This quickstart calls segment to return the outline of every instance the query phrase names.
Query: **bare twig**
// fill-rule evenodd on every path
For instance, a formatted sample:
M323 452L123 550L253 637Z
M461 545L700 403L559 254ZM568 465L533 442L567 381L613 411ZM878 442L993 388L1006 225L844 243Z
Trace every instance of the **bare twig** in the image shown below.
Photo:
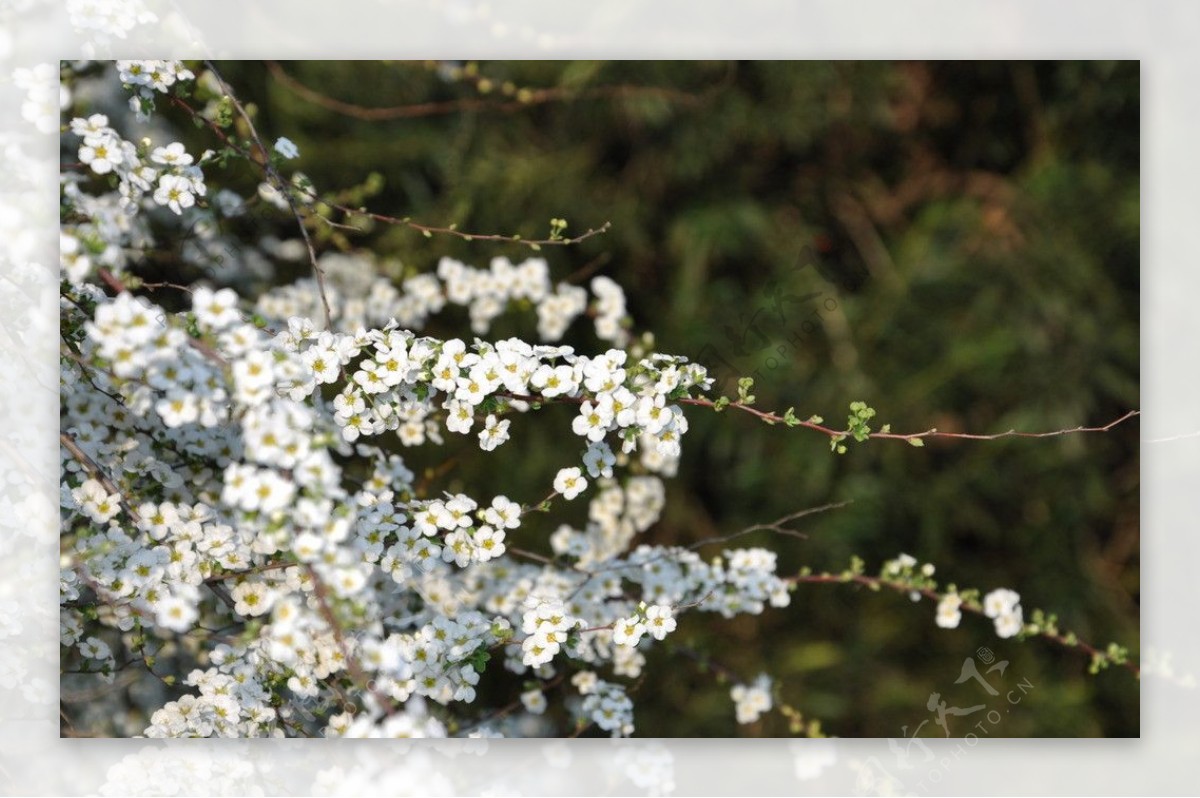
M271 182L285 198L296 220L305 244L314 273L323 308L326 330L332 330L332 314L326 291L324 271L319 264L312 240L288 183L282 177L271 162L270 151L262 141L250 116L222 77L211 60L206 60L205 64L219 84L223 93L232 103L246 124L251 136L261 155L260 165Z
M808 538L805 534L789 528L784 525L803 517L814 514L840 508L851 504L853 500L841 501L799 511L780 518L772 522L753 525L739 531L726 536L698 541L686 547L690 550L695 550L708 545L729 542L740 537L759 531L772 531L778 534L804 539Z
M276 61L266 61L267 68L279 83L308 102L339 114L366 121L374 122L435 116L467 111L492 111L510 113L546 103L587 99L619 99L635 97L649 97L685 106L698 106L706 100L703 96L664 87L620 85L576 89L563 87L522 90L518 98L510 100L482 98L471 98L415 103L386 107L367 107L324 95L305 85L291 75Z
M545 246L571 246L608 231L611 227L611 222L606 222L598 228L590 228L579 236L554 238L528 239L519 235L483 234L459 230L456 225L445 227L425 224L415 221L410 217L397 217L370 211L363 207L353 208L325 197L310 188L284 184L284 194L292 204L292 190L306 194L313 202L322 204L345 214L368 218L387 224L409 227L426 235L447 235L467 241L484 241L506 243L524 246L535 250ZM265 175L278 175L267 156L266 163L229 137L217 124L205 117L178 96L170 95L169 100L214 132L225 145L262 169ZM317 219L337 227L358 230L352 226L339 224L314 211L313 216ZM318 269L318 283L323 282L323 276ZM304 234L308 244L308 237L306 229Z

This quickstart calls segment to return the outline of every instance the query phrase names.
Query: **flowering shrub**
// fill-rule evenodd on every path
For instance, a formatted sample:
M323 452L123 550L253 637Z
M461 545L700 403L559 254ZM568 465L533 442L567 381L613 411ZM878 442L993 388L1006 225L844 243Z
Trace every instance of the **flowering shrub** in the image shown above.
M329 201L302 174L281 172L299 149L285 137L266 147L248 113L213 69L158 60L65 68L75 85L127 93L127 119L97 112L68 120L62 181L62 638L64 671L94 673L110 682L132 670L162 684L132 696L147 723L128 732L150 736L416 736L604 733L624 737L636 732L635 689L648 674L644 651L670 638L683 615L713 613L727 618L787 606L799 583L858 583L934 600L936 626L954 629L966 611L992 618L999 637L1038 636L1090 653L1094 668L1127 663L1124 648L1096 651L1039 610L1026 617L1016 591L939 589L932 566L902 554L871 577L857 560L841 573L780 574L774 551L731 544L711 560L686 547L649 545L638 538L659 520L693 412L740 410L769 423L828 435L834 452L876 437L920 445L937 431L907 434L872 428L874 409L854 401L845 428L754 408L753 380L742 379L737 397L712 396L713 380L702 363L654 349L651 336L634 336L621 286L601 275L583 286L553 281L540 247L574 244L560 219L521 263L496 256L483 269L448 258L396 284L366 251L317 253L305 221L342 225L360 211ZM521 428L550 403L574 407L570 428L561 428L561 468L544 476L545 497L450 493L415 472L405 452L463 435L500 469L520 459ZM174 239L184 261L213 274L213 285L171 286L190 295L188 307L168 309L138 272L142 257ZM297 218L300 240L247 247L222 229L256 203ZM240 274L263 271L267 255L308 261L312 274L249 297L234 289ZM732 687L730 715L745 725L781 705L766 673ZM214 149L192 153L157 123L161 103L178 107L212 135ZM537 341L487 339L495 319L522 308L536 316ZM467 309L471 336L440 338L422 333L431 319L453 306ZM255 199L218 186L218 171L235 164L262 179ZM598 345L588 353L557 343L581 317L589 319ZM587 503L587 524L545 523L564 503ZM547 538L549 554L513 546L514 531L533 527ZM508 684L504 702L483 706L481 679ZM496 239L374 215L379 220L467 238ZM780 531L803 512L763 527Z

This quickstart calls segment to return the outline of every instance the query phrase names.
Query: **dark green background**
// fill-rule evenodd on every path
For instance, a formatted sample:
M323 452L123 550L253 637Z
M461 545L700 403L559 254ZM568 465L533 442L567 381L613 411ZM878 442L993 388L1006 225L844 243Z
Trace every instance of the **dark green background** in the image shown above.
M566 217L573 235L611 220L612 230L577 247L544 249L556 281L587 267L624 285L638 330L653 330L659 350L707 358L721 376L758 373L759 405L842 422L849 401L867 400L895 430L1045 430L1106 423L1139 404L1139 66L1135 63L483 62L473 78L421 63L286 62L281 69L323 96L368 108L410 106L391 119L360 119L298 94L261 62L219 64L240 97L253 105L263 137L289 136L302 151L296 165L326 194L381 176L381 190L363 201L373 210L470 231L545 237L552 217ZM1106 434L981 442L933 442L924 449L878 440L835 457L821 434L767 427L744 415L695 412L663 521L646 533L646 543L688 543L827 502L852 498L855 504L805 521L806 541L756 533L740 542L778 549L782 568L841 569L855 553L873 570L902 551L937 565L940 579L986 590L1007 585L1091 642L1120 641L1139 651L1138 424L1132 421ZM931 691L962 707L986 698L974 684L954 685L964 658L986 645L1012 664L1000 684L1033 683L1034 690L990 732L993 736L1137 736L1139 683L1123 669L1088 676L1085 656L1038 641L999 640L985 619L969 617L953 632L935 627L932 604L838 585L798 589L790 608L730 621L689 613L672 642L703 651L747 680L768 671L791 704L839 736L902 736L927 719ZM636 697L639 736L786 735L778 714L752 727L737 727L727 690L683 652L656 645ZM557 418L517 419L500 474L493 458L458 457L444 487L503 490L522 501L539 498L562 461L570 409L554 408ZM422 236L406 228L381 226L343 243L324 235L321 247L364 246L415 271L430 271L443 254L483 267L492 256L526 257L523 247ZM542 549L558 515L521 528L520 544ZM533 335L533 315L511 314L491 335ZM515 103L504 85L557 92L549 102ZM465 314L453 315L436 331L466 335ZM596 341L579 322L567 341L591 349ZM825 311L788 299L818 292ZM759 312L741 353L725 332L741 335ZM455 437L449 453L469 450ZM281 214L277 232L293 235Z

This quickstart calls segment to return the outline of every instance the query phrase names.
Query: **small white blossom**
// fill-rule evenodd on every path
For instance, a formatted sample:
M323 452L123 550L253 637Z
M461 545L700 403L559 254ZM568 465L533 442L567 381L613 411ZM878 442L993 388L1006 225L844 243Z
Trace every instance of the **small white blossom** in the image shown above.
M936 622L939 627L948 629L957 628L961 620L961 609L962 600L958 595L951 593L942 597L937 606L936 615Z
M554 483L554 489L568 500L573 500L587 487L587 481L582 475L581 471L578 467L562 468L557 474Z
M299 155L299 151L297 146L289 139L285 137L281 137L276 140L273 149L285 159L296 159Z

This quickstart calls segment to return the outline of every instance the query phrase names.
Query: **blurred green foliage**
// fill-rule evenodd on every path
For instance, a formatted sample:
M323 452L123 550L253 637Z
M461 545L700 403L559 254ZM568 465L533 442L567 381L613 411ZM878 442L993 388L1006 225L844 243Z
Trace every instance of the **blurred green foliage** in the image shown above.
M841 421L850 400L865 399L895 431L1047 430L1106 423L1139 405L1139 68L1136 62L964 63L751 62L502 62L465 65L389 62L239 63L219 65L240 96L253 104L264 137L288 136L301 148L297 166L325 193L362 184L374 174L382 188L363 202L376 211L476 232L547 237L552 218L565 218L568 237L611 220L611 231L574 247L542 249L557 280L585 271L610 275L626 288L637 330L653 330L659 349L704 359L724 377L757 373L758 406ZM1138 423L1102 434L977 442L932 441L923 450L884 440L855 445L838 457L819 434L762 425L744 414L692 412L679 479L668 482L668 510L646 541L686 544L838 499L853 505L804 520L805 541L758 532L738 542L778 549L782 568L841 569L857 553L871 570L902 551L936 564L943 584L1019 590L1025 607L1056 611L1062 625L1101 647L1114 639L1139 652ZM639 736L787 735L787 723L777 714L751 727L737 728L727 690L689 651L703 651L745 680L770 672L790 704L837 736L901 736L933 717L925 705L932 691L961 706L979 703L978 685L955 685L963 660L985 645L1011 664L999 685L1028 680L1036 688L991 731L992 736L1126 736L1139 734L1139 685L1120 668L1088 677L1086 657L1039 641L999 640L986 620L968 616L956 631L935 628L932 605L843 586L806 586L795 592L792 607L728 621L693 613L681 619L679 635L650 651L649 678L636 692ZM446 487L496 488L525 501L540 497L561 460L569 408L549 408L563 418L514 420L520 451L503 451L504 470L451 439ZM322 247L359 246L423 272L448 254L478 266L495 256L527 257L524 247L421 235L403 227L379 226L341 242L324 230ZM559 517L548 517L519 531L520 545L542 550ZM512 314L492 335L533 335L532 314ZM591 349L596 340L578 323L568 342ZM943 734L931 721L919 734Z

